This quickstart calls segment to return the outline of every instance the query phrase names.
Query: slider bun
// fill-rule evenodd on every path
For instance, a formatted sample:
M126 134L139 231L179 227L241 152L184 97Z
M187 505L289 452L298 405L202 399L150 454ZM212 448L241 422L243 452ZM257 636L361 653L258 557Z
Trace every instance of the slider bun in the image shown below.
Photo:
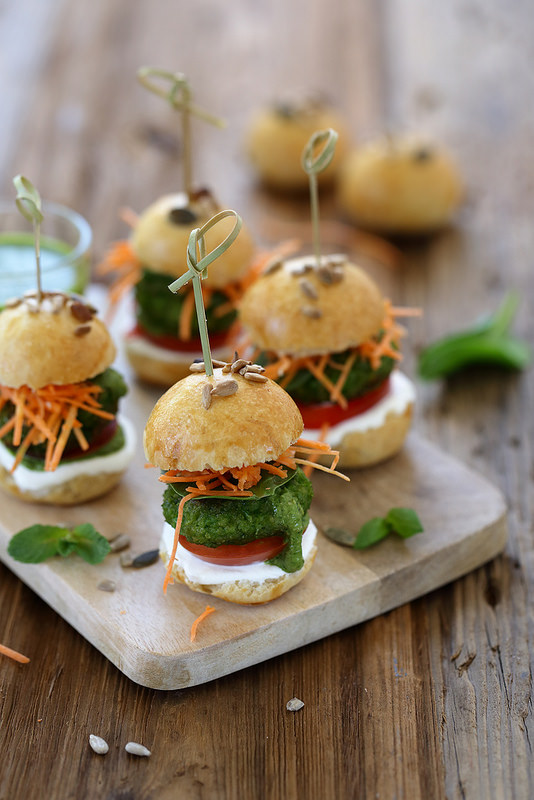
M49 384L61 385L80 382L92 378L106 369L114 361L116 350L108 331L103 322L93 316L87 321L83 321L73 315L72 309L85 305L81 301L58 294L46 293L39 310L31 310L25 298L18 306L6 308L0 312L0 384L15 388L26 385L35 390ZM77 336L76 331L89 326L89 332ZM58 309L56 313L50 310L52 301L57 303Z
M435 144L428 144L414 137L397 138L392 142L382 139L361 147L350 154L339 173L338 195L339 205L349 218L368 228L388 233L409 234L427 233L446 225L461 202L463 193L462 181L456 166L447 152Z
M157 402L148 420L144 434L145 454L149 462L163 470L174 469L192 471L207 469L222 470L273 460L298 439L303 429L302 418L295 403L285 391L271 380L260 383L249 381L240 375L222 374L222 369L215 369L215 376L209 378L204 374L192 374L169 389ZM214 384L233 377L239 383L236 394L224 397L213 397L210 409L205 409L202 403L202 387L207 383Z
M355 347L379 332L384 317L384 303L380 290L368 275L356 265L346 261L342 267L342 279L327 286L320 281L315 268L303 274L293 274L290 266L315 265L315 257L310 255L304 258L286 260L281 268L262 276L245 292L240 305L241 321L248 331L253 344L263 349L296 356L304 356L343 351L350 347ZM309 298L302 290L302 281L307 282L317 295L317 299ZM319 318L308 317L302 309L316 310L322 314ZM328 257L323 257L322 264L328 263Z
M348 431L336 447L340 454L339 467L344 469L368 467L379 463L391 457L400 451L410 428L413 414L413 403L409 403L402 412L389 411L382 425L376 428L370 428L364 431Z
M103 495L117 485L126 470L121 470L116 472L85 475L78 475L61 483L34 492L26 489L20 489L15 482L12 475L0 464L0 485L4 490L20 499L31 502L66 506L79 504Z
M257 581L242 579L223 583L206 585L197 583L189 579L185 573L178 558L175 560L172 570L172 575L175 580L186 585L194 591L205 593L237 604L260 604L268 602L277 598L297 584L306 576L313 564L318 547L314 544L305 560L303 567L295 573L285 573L281 576ZM170 554L161 551L162 560L167 567Z
M216 213L222 209L217 205L197 207L194 202L188 207L195 212L195 219L182 224L173 222L170 216L173 209L186 209L186 200L183 194L165 195L148 207L140 217L131 237L131 246L140 262L152 271L166 274L174 278L180 277L187 269L187 250L191 231L202 226ZM254 244L248 229L243 225L237 238L231 245L208 269L205 285L214 289L223 287L240 279L248 271L254 254ZM207 232L205 239L207 252L211 251L229 235L234 227L235 221L231 216L223 219Z
M315 131L333 128L339 135L333 159L327 168L318 175L319 182L325 183L333 179L347 149L349 139L345 123L335 111L319 104L308 104L293 109L289 107L289 113L283 113L282 109L275 107L259 111L252 120L245 142L245 149L252 164L262 181L273 188L283 190L304 190L308 188L309 178L301 164L302 152Z
M129 362L139 379L154 386L167 387L190 375L189 367L196 357L201 357L201 353L172 351L149 344L150 349L148 353L146 348L148 340L139 335L128 335L124 341L124 347ZM221 360L231 360L233 353L225 346L212 350L212 357Z

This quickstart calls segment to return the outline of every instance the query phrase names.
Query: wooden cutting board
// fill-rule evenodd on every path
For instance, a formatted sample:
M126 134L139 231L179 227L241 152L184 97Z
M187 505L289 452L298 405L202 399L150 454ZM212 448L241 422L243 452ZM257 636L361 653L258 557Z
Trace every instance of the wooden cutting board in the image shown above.
M412 506L421 516L426 532L406 541L393 537L362 553L335 544L321 535L315 565L305 580L285 595L265 606L238 606L172 585L165 597L162 592L164 569L161 563L139 570L121 568L118 555L109 555L103 564L91 567L76 557L54 559L39 565L18 564L6 554L10 535L34 522L72 524L89 521L105 535L121 531L130 535L135 553L157 548L162 524L160 505L162 489L154 470L145 470L141 446L121 485L101 499L70 509L31 505L3 494L0 507L0 557L6 565L131 679L147 687L170 690L200 684L299 647L380 614L428 592L472 570L501 552L506 540L505 505L501 493L479 475L425 441L412 434L401 454L385 464L363 471L352 471L350 485L323 474L314 476L315 496L311 513L318 526L340 526L356 532L363 522L396 506ZM130 398L128 415L142 428L157 394L137 388ZM217 609L199 628L196 641L190 643L190 625L209 603ZM118 589L112 594L98 590L96 585L105 578L115 581Z
M502 551L506 540L505 502L500 492L485 479L415 434L410 435L402 453L383 465L350 473L351 484L319 473L313 476L315 495L310 513L319 527L341 527L356 532L365 521L400 505L416 509L426 531L404 542L395 536L362 553L337 545L320 534L318 554L311 572L301 583L280 598L263 606L238 606L190 590L180 585L170 586L165 597L162 591L164 568L161 562L141 570L122 569L118 554L109 555L102 565L90 566L77 557L57 558L38 565L19 564L6 555L9 537L33 523L73 525L88 521L109 538L116 531L129 534L135 554L157 548L163 524L161 505L162 486L154 470L145 470L141 441L144 425L161 391L136 384L122 353L116 363L132 387L122 406L140 434L135 459L119 486L103 498L72 508L29 504L3 493L0 498L0 559L21 579L133 681L152 688L172 690L200 684L305 645L387 611L439 587L483 564ZM122 307L111 328L117 340L128 327L130 311ZM200 625L196 640L190 643L190 627L208 604L217 610ZM96 585L107 578L118 585L114 594L98 590ZM99 307L104 306L102 292L92 286L88 298Z

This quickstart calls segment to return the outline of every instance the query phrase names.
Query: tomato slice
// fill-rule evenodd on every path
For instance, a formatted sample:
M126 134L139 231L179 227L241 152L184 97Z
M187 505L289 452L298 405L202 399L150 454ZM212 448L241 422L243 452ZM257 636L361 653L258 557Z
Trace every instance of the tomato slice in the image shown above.
M285 542L281 536L264 537L242 545L229 544L211 547L191 543L181 534L178 541L184 548L202 560L212 563L225 566L238 566L251 564L255 562L267 560L273 558L281 552L285 546Z
M297 403L302 416L305 428L312 429L320 429L323 424L327 423L332 426L359 414L366 412L386 396L390 390L390 377L374 389L349 401L346 409L336 403L328 402L311 404Z
M116 432L119 424L115 418L101 429L100 433L89 443L89 447L84 450L80 447L76 447L64 452L61 461L62 464L70 459L75 459L93 452L108 443L112 439Z
M200 338L195 338L184 341L173 335L156 335L146 331L138 322L129 334L129 336L141 336L159 347L176 352L184 352L188 353L195 352L202 353L202 346ZM227 337L227 332L210 334L210 344L213 350L225 344Z

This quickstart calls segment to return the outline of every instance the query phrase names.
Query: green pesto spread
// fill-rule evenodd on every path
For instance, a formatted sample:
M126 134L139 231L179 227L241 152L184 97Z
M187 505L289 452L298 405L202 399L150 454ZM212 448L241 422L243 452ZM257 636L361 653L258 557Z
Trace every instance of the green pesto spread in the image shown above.
M183 518L180 532L191 543L212 547L224 544L244 544L267 536L282 536L286 543L284 550L277 556L267 562L289 573L298 571L304 564L302 553L302 536L309 523L308 511L313 495L312 484L298 467L292 478L269 494L260 498L191 500L184 504ZM176 526L180 497L171 486L164 493L162 506L165 519L172 527Z
M395 365L395 360L388 356L383 356L378 369L373 369L368 359L360 357L356 358L342 387L342 393L347 400L360 396L374 389L384 381L392 371ZM330 401L330 395L325 386L306 369L300 369L284 388L295 401L303 403L320 403ZM342 366L349 357L353 351L349 349L343 352L330 354L330 361ZM329 363L325 369L325 375L332 383L336 384L341 371ZM271 361L275 361L276 357L262 352L256 361L265 366ZM276 381L281 382L284 376L282 374Z
M140 325L149 333L155 335L168 335L177 336L178 327L184 301L189 290L172 293L167 286L176 278L170 275L154 272L145 268L142 272L142 276L135 288L136 308L137 319ZM220 291L213 291L206 306L206 314L208 327L211 334L226 332L236 318L236 311L232 310L225 314L219 315L216 309L228 303L228 297ZM191 318L191 338L199 338L199 333L197 315L193 314Z

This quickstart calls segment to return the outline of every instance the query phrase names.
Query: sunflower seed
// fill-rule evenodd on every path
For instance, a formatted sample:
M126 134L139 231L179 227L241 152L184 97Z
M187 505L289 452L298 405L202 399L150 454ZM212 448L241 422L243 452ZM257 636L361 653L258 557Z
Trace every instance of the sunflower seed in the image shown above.
M146 747L138 743L134 742L128 742L125 746L125 750L130 754L142 757L149 757L152 753Z
M196 362L192 363L189 367L189 371L195 373L200 373L205 372L205 367L204 362L200 361L202 362Z
M89 743L91 748L95 753L103 755L108 753L109 747L106 741L102 738L93 734L89 734Z
M107 579L102 581L97 585L97 589L107 592L114 592L116 589L116 585L114 581L108 580Z
M77 301L70 303L70 310L73 317L80 322L87 322L91 320L94 315L93 311L86 304Z
M247 380L249 381L256 382L266 382L269 380L266 376L259 374L251 372L246 372L243 377Z
M239 358L232 363L231 367L231 371L232 373L239 372L242 368L251 364L251 362L246 360L242 358Z
M91 331L91 325L82 325L75 328L74 333L75 336L79 337L83 336L87 334Z
M131 553L129 552L123 552L120 556L120 563L123 568L127 568L132 566L133 562L133 557Z
M313 264L309 264L304 263L291 270L291 274L297 277L316 270Z
M119 552L129 547L131 543L130 538L125 534L119 534L110 541L110 548L111 552Z
M318 293L316 289L312 283L308 280L304 278L300 281L299 286L303 294L307 297L311 299L318 299Z
M288 701L286 705L286 709L293 712L297 711L303 708L305 704L303 701L295 697Z
M322 317L322 313L321 309L313 307L307 306L300 308L301 313L310 318L314 319L318 319Z
M215 359L212 359L212 365L215 367L219 368L227 366L227 362Z
M245 367L245 373L256 373L260 374L264 372L265 372L265 368L263 366L256 364L250 364Z
M355 534L346 530L341 528L330 527L323 530L324 535L336 543L350 547L354 546Z
M317 272L318 279L325 285L331 285L339 282L343 279L344 275L343 269L341 264L327 264L319 268Z
M215 396L224 397L232 395L236 393L238 389L238 384L236 380L232 379L229 379L218 382L211 388L211 397Z
M133 559L131 566L136 569L142 568L155 564L159 557L159 549L154 549L140 554Z
M212 401L211 393L212 387L210 383L205 383L202 387L202 393L201 398L203 407L207 410L210 408Z
M23 301L19 298L15 297L7 300L4 305L5 308L14 308L19 306L22 302Z
M223 374L231 372L231 365L230 363L226 363L222 369L222 372Z
M274 273L282 267L282 260L275 260L268 264L263 271L261 276L267 276Z

